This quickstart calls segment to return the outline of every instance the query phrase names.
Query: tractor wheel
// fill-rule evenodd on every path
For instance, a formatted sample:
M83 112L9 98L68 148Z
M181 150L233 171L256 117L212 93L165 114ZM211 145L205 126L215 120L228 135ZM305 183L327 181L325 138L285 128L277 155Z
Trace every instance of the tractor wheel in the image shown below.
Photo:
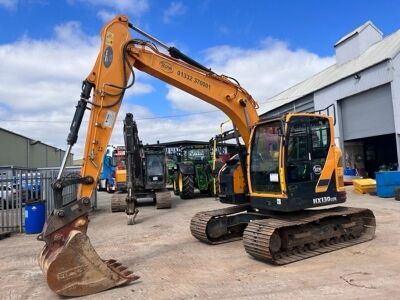
M178 179L179 177L178 175L174 175L173 184L173 189L174 195L178 195L177 196L180 194L179 191L179 183Z
M190 199L194 197L194 180L193 175L187 175L180 173L179 174L178 181L180 198L183 199Z

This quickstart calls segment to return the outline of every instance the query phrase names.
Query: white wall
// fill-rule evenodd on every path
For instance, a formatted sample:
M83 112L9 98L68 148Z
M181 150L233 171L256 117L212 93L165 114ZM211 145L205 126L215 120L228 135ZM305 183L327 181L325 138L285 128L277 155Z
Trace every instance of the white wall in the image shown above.
M398 55L394 57L392 61L393 71L393 79L391 84L391 88L393 104L393 108L395 123L396 132L397 152L398 161L400 162L400 56L398 53Z
M369 25L367 27L357 34L354 35L348 39L336 46L336 63L339 65L343 64L357 57L368 49L370 46L379 41L382 40L382 36L380 32L378 32L375 28Z

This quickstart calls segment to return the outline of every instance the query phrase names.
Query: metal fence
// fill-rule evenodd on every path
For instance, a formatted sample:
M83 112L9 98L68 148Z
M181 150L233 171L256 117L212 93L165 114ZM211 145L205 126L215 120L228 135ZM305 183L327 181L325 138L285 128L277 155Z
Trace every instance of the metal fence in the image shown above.
M24 232L25 210L25 204L29 201L43 201L46 206L46 218L54 210L54 196L51 184L56 180L59 168L43 168L35 169L10 166L0 166L0 230L15 232ZM67 186L63 191L63 198L64 204L68 203L76 198L78 185ZM67 167L64 172L64 176L73 176L79 174L81 167ZM97 192L95 190L91 200L92 208L97 208Z

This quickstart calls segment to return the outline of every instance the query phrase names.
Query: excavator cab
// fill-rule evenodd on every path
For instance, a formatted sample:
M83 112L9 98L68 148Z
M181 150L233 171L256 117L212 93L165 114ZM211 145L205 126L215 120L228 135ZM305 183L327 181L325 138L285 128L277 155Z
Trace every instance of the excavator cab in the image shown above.
M341 150L335 145L334 132L335 114L329 115L329 108L313 113L297 114L288 114L280 118L258 122L252 132L250 154L247 161L240 159L240 154L234 157L225 164L220 173L220 201L224 203L239 204L250 202L253 207L263 210L284 211L295 211L318 206L345 202L346 198L343 181L343 169L341 163ZM249 179L243 176L243 162L246 168L249 164ZM250 191L246 190L248 185Z
M164 189L166 184L166 156L165 147L159 146L144 146L145 163L145 189Z
M341 150L335 145L334 136L334 120L331 116L310 113L308 114L288 114L282 118L258 123L253 132L249 162L250 170L249 174L250 178L249 183L252 206L262 210L287 211L295 211L318 206L345 202L346 198L343 182L343 169L341 163Z

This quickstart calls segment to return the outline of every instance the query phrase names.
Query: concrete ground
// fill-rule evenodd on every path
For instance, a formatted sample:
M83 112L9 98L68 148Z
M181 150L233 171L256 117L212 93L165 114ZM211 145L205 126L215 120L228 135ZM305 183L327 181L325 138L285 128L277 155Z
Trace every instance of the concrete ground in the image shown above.
M375 196L355 194L349 187L347 206L372 208L377 218L377 231L375 240L284 266L272 266L251 258L245 251L241 241L214 246L202 244L191 236L189 228L190 218L198 211L224 207L224 205L210 198L199 198L191 200L181 200L177 197L173 198L173 208L169 210L157 210L152 206L141 207L135 226L127 226L124 213L110 213L110 195L99 192L99 210L92 215L89 233L92 243L102 258L117 258L142 278L132 284L103 292L86 298L91 299L289 299L392 299L400 297L400 203L392 199L382 199ZM43 245L31 235L16 234L11 237L0 241L0 299L58 299L59 297L49 290L38 266L36 258Z

